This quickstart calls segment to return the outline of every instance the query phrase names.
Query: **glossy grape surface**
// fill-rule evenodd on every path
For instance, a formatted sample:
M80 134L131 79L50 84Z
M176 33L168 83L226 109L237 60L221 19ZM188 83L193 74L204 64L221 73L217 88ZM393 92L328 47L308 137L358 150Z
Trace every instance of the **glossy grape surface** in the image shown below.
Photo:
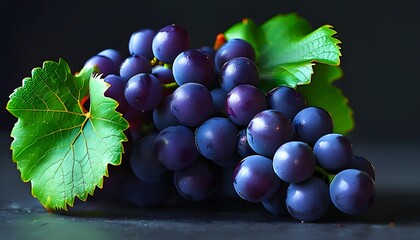
M212 97L209 90L205 86L198 83L187 83L180 86L174 91L172 99L170 103L170 110L179 123L186 126L193 127L199 126L200 124L210 117L213 112L213 102Z
M294 133L292 126L289 119L285 116L279 112L274 110L265 110L255 115L247 127L247 139L249 144L253 150L257 153L268 157L272 157L275 153L278 148L283 144L293 139Z
M226 97L225 110L228 116L236 125L241 126L246 126L255 115L260 112L266 109L266 99L263 93L253 85L243 85L239 85L234 88L228 93Z
M290 141L280 146L275 153L273 159L273 168L276 174L284 181L290 183L298 183L303 181L309 178L313 173L315 169L316 160L311 147L307 144L303 142L297 141Z
M216 117L208 119L204 122L196 129L195 134L195 140L198 151L205 157L211 160L219 160L224 159L228 157L234 153L236 149L236 144L238 131L236 127L229 119L220 117Z
M128 49L130 54L133 55L141 55L150 60L154 57L152 50L152 42L154 37L156 33L157 32L151 29L140 29L132 34L130 37L128 45Z
M316 107L306 107L297 113L292 122L295 129L297 139L312 145L322 136L329 133L332 133L333 129L333 123L330 115L327 111L322 108Z
M260 202L268 199L272 197L280 187L280 180L274 172L272 165L272 160L263 156L259 155L253 155L245 158L238 164L234 171L233 178L234 178L233 185L236 191L240 197L247 201L252 202Z
M162 164L166 169L173 171L181 170L194 164L194 162L198 159L199 153L195 145L194 133L189 128L179 125L174 126L170 126L162 130L157 136L154 143L153 148L154 153L156 160Z
M315 177L310 177L309 179L303 182L299 183L291 183L288 188L286 202L287 208L291 216L298 220L305 221L315 221L320 219L326 214L328 209L330 205L330 198L327 184L319 178Z
M152 75L146 73L142 73L133 76L129 80L126 85L125 92L124 90L125 97L129 105L134 108L141 111L148 111L154 108L161 100L163 96L163 89L158 79Z
M172 66L173 74L174 78L178 85L181 85L188 82L194 82L199 83L204 85L208 85L213 78L214 74L214 65L213 61L207 53L201 50L197 49L190 49L180 53L175 59Z
M364 213L373 203L375 196L375 184L372 178L366 173L362 171L354 169L347 169L338 173L334 178L330 185L329 190L333 204L341 211L347 214L351 215Z
M331 133L332 134L327 134L318 139L314 146L313 150L319 164L324 168L328 170L338 170L343 168L347 166L351 163L353 156L353 150L352 145L348 138L347 138L341 134Z
M154 37L152 41L152 51L155 57L162 62L172 64L176 57L182 52L190 48L190 40L188 32L181 26L175 24L171 24L164 27L160 29Z

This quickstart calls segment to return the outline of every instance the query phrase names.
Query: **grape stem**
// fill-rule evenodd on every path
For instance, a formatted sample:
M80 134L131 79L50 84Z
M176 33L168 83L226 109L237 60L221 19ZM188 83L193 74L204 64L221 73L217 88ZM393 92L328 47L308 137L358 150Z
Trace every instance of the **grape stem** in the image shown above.
M178 87L178 84L175 82L170 82L172 83L162 84L162 85L164 89L170 89Z
M332 182L335 176L336 175L328 172L323 168L317 165L316 167L315 165L315 173L319 174L322 179L327 180L329 184Z

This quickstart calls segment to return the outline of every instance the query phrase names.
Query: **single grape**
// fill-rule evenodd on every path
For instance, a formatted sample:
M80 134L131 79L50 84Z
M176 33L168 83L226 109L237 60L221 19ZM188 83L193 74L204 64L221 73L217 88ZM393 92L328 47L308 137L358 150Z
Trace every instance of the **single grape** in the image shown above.
M213 115L216 116L221 116L225 115L224 108L225 110L225 105L227 93L222 89L219 87L220 88L216 88L210 91L213 101L213 108L214 110Z
M304 98L299 92L292 88L284 86L280 86L282 87L277 87L271 90L267 95L267 99L268 107L276 110L282 113L290 119L293 119L297 113L307 106Z
M290 183L298 183L303 181L309 178L313 173L315 169L316 161L315 156L313 152L311 147L307 144L303 142L297 141L291 141L285 143L278 148L274 155L273 162L273 168L276 174L284 181Z
M129 40L128 46L129 52L132 55L141 55L150 60L154 57L152 50L152 41L156 33L157 32L151 29L140 29L132 34Z
M160 29L154 37L152 41L152 51L155 57L159 60L165 63L172 64L176 57L182 52L190 48L190 40L188 32L182 27L173 23L172 25L168 25Z
M127 102L125 98L124 92L126 84L126 80L116 75L112 74L108 75L104 78L104 81L110 84L110 87L105 91L104 95L113 99L117 101L118 102L118 106L116 110L122 113L126 111L128 103Z
M356 214L360 214L366 211L373 203L375 196L375 183L371 177L366 173L362 171L354 169L347 169L340 172L335 176L330 185L329 190L333 204L341 211L344 213L352 215Z
M201 50L197 49L190 49L180 53L175 59L172 66L173 75L178 85L181 85L188 82L194 82L202 84L207 86L213 78L214 74L214 65L213 61L208 54Z
M247 135L246 133L247 129L245 128L238 132L237 146L237 150L238 154L244 158L251 155L255 155L256 154L255 152L250 146L247 139Z
M159 103L163 96L163 89L158 79L152 75L147 73L140 73L130 78L126 85L124 94L127 101L130 106L141 111L148 111L152 109Z
M146 183L157 183L164 180L168 173L168 171L155 159L153 151L153 145L157 134L155 131L154 133L148 134L134 145L130 152L129 162L132 170L135 175L142 181Z
M259 78L259 74L258 69L255 63L251 60L245 57L238 57L230 60L225 63L222 67L220 71L220 84L221 88L227 92L231 91L235 87L242 84L246 84L256 86L258 85Z
M328 209L330 205L330 198L327 184L319 178L313 176L303 182L299 183L291 183L288 188L287 192L286 203L287 209L291 216L298 220L303 221L315 221L320 219L326 214Z
M177 125L179 123L176 119L172 114L170 110L170 103L172 99L172 94L171 94L167 96L153 109L153 122L156 129L160 131L169 126Z
M153 148L154 154L157 161L161 163L166 169L173 171L181 170L190 166L198 159L199 153L195 145L194 133L189 128L179 125L174 126L170 126L162 130L157 136L154 143Z
M314 146L313 151L320 166L328 170L338 170L344 168L350 164L352 160L353 156L353 151L351 142L346 137L341 134L331 133L332 134L327 134L318 139Z
M84 65L84 67L89 68L98 68L94 70L100 73L104 75L102 76L106 76L110 74L118 74L118 70L119 66L111 59L105 56L95 55L87 60Z
M255 61L255 52L251 44L250 44L246 41L242 39L237 38L235 39L231 39L229 40L218 49L215 55L215 63L216 71L219 72L224 64L228 61L234 58L239 57L246 57L252 61Z
M295 129L296 136L298 140L305 142L311 145L315 143L320 137L333 131L333 122L330 115L327 111L322 108L318 107L306 107L297 113L292 122Z
M196 129L195 134L195 140L198 151L205 157L211 160L219 160L224 159L230 156L235 152L236 148L236 142L238 131L236 127L229 119L220 117L215 117L209 119L205 121Z
M210 117L213 112L213 102L212 97L209 90L203 85L198 83L187 83L180 86L174 91L172 99L170 103L170 110L179 123L186 126L193 127L199 126L200 124Z
M248 84L242 84L244 85L239 85L234 88L228 93L226 97L225 110L228 116L236 125L241 126L246 126L255 115L260 112L266 109L266 99L262 91L256 87Z
M375 169L372 163L366 158L362 156L353 156L352 161L351 161L349 166L345 167L351 169L355 169L360 170L366 172L375 182Z
M213 166L203 159L198 160L192 166L185 168L181 170L175 171L174 176L174 180L176 188L179 194L184 198L195 202L202 201L206 199L215 192L218 182L216 171Z
M276 193L280 186L281 181L274 172L272 165L272 160L266 157L259 155L253 155L245 158L237 165L234 171L233 176L233 185L238 195L245 200L251 202L260 202L266 200L270 198Z
M289 119L281 113L275 110L265 110L254 116L254 118L250 122L247 128L247 139L249 144L253 150L257 153L268 157L272 157L280 146L285 143L292 140L294 136L294 132L291 124Z
M117 66L120 66L123 60L123 59L120 52L114 49L105 49L96 55L103 56L110 58Z
M290 185L285 182L281 181L280 187L279 188L277 192L270 198L266 200L262 201L262 204L265 209L272 214L276 216L288 216L289 214L286 205L287 188Z
M120 76L127 80L131 78L133 76L140 73L151 73L152 71L151 65L149 61L144 56L138 55L131 55L130 57L126 58L123 62L120 67Z

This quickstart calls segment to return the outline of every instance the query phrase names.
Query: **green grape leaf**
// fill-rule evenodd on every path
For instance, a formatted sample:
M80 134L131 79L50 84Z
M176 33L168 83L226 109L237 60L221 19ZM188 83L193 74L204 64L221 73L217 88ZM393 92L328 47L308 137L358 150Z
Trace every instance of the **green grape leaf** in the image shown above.
M294 88L298 85L306 84L310 84L313 71L312 66L317 62L332 65L339 65L341 53L339 45L341 42L335 36L337 32L329 25L325 25L315 30L312 29L308 22L294 13L276 15L259 26L255 24L252 20L248 19L234 25L225 32L225 38L228 40L234 38L240 38L250 42L256 52L256 61L259 68L261 81L261 87L267 89L275 85L286 85Z
M92 196L96 187L102 187L104 176L108 176L107 164L117 165L121 163L122 155L124 151L122 142L127 141L124 131L128 128L128 124L121 114L115 110L119 104L114 100L103 95L109 85L98 76L92 75L92 69L82 69L79 74L72 75L69 66L64 60L60 59L58 63L51 61L44 62L43 67L33 69L31 78L24 78L22 86L16 89L11 95L6 109L18 119L11 132L13 139L11 146L13 160L16 164L21 173L21 177L24 182L31 182L33 196L37 198L44 207L49 210L62 209L67 210L67 205L73 206L75 197L85 201L90 193ZM90 103L89 111L84 108L84 104L89 97Z
M312 83L308 85L301 85L296 88L305 98L308 106L315 106L322 107L330 113L334 123L334 132L343 134L347 133L354 128L353 111L348 105L348 100L342 93L340 89L333 85L334 81L342 77L342 71L338 66L320 65L316 65Z

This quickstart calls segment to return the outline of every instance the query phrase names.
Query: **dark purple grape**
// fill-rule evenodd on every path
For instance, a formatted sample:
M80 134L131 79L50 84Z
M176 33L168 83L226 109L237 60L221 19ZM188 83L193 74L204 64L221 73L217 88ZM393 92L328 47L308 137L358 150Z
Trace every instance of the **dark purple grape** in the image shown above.
M287 192L286 205L288 210L292 217L298 220L303 221L315 221L320 219L326 214L328 209L330 205L330 198L327 184L319 178L313 176L303 182L299 183L291 183L288 188Z
M178 85L184 84L188 82L194 82L202 84L206 86L210 84L210 82L213 78L214 74L214 65L213 61L208 54L198 49L190 49L180 53L175 59L172 66L173 75Z
M172 99L172 94L171 94L167 96L153 109L153 121L156 128L156 129L160 131L169 126L177 125L179 123L178 122L172 114L170 110L170 103Z
M121 56L120 52L114 49L105 49L96 55L103 56L110 58L116 65L116 66L120 66L123 60L122 56Z
M345 167L351 169L356 169L365 172L375 181L375 169L373 165L369 160L362 156L353 156L352 160L349 166Z
M255 115L260 112L266 109L266 99L263 93L253 85L239 85L234 88L228 93L226 97L226 101L225 110L228 116L236 125L241 126L246 126Z
M190 40L188 32L182 27L173 23L172 25L168 25L160 29L153 39L152 42L152 51L155 57L159 60L165 63L172 64L176 57L182 52L190 48Z
M219 160L224 159L230 156L235 152L236 148L236 142L238 131L236 127L229 119L220 117L215 117L209 119L205 121L196 129L195 134L195 140L198 151L205 157L211 160Z
M352 160L353 156L353 151L351 142L346 137L341 134L331 133L332 134L327 134L318 139L314 146L313 151L320 166L328 170L338 170L344 168L350 164Z
M154 143L153 149L155 157L166 169L174 171L180 170L188 167L194 164L198 157L199 153L195 145L194 133L188 128L180 125L175 126L170 126L162 130L157 136Z
M216 71L220 72L221 69L224 64L228 61L234 58L239 57L246 57L253 61L255 61L255 52L251 44L250 44L246 41L242 39L230 39L218 49L215 55L215 63Z
M130 106L141 111L148 111L154 108L161 100L163 96L163 89L158 79L152 75L147 73L143 73L132 76L127 83L124 94L127 101Z
M152 69L150 62L144 56L138 55L131 55L130 57L126 58L123 62L120 67L120 76L128 80L129 79L133 76L140 73L151 73Z
M116 75L112 74L108 75L104 78L104 81L110 84L110 87L105 91L104 95L113 99L117 101L119 105L118 106L116 110L122 113L126 111L128 103L127 102L125 98L124 92L126 84L126 80Z
M270 198L276 193L280 186L281 181L274 172L272 165L272 160L263 156L259 155L253 155L245 158L237 165L234 171L233 176L233 185L236 191L240 197L247 201L252 202L260 202L266 200Z
M320 137L333 131L333 122L330 115L327 111L322 108L318 107L306 107L297 113L292 122L295 129L296 136L298 140L305 142L311 145L313 145Z
M175 171L174 176L174 180L176 188L179 194L184 198L188 200L196 202L205 200L206 199L215 192L216 188L218 185L218 178L215 169L208 162L203 159L198 160L192 166L185 168L181 170Z
M114 61L107 57L103 56L95 55L89 59L85 62L84 67L88 68L92 68L96 67L98 69L94 70L97 71L105 76L109 75L110 74L118 74L119 70L118 71L119 67Z
M373 204L375 196L375 183L371 177L366 173L362 171L354 169L347 169L338 173L334 178L330 185L329 190L333 204L341 211L344 213L352 215L357 214L361 214L368 210L371 205Z
M231 91L235 87L242 84L246 84L256 86L258 85L259 78L259 74L258 69L255 63L251 60L245 57L238 57L230 60L225 63L222 67L220 71L220 84L221 88L227 92Z
M289 119L281 113L275 110L265 110L254 116L254 118L250 122L247 128L247 139L249 144L254 151L258 154L263 155L268 157L272 157L275 153L278 148L283 144L292 140L294 136L294 132L291 124Z
M131 150L130 153L129 163L134 174L142 181L146 183L157 183L164 180L167 175L168 171L155 159L153 151L153 147L154 143L157 133L152 133L147 135L142 139L136 143Z
M247 139L246 128L241 130L238 133L237 146L237 150L238 154L244 158L251 155L255 155L256 154L255 152L250 146Z
M316 162L315 156L313 152L311 147L307 144L303 142L297 141L290 141L280 146L274 155L273 162L273 168L276 174L284 181L290 183L298 183L304 181L310 177L314 173Z
M141 55L150 60L154 57L152 50L152 41L156 33L154 30L150 29L141 29L138 31L134 32L131 36L129 40L128 46L129 52L132 55Z
M282 113L290 119L293 119L299 111L306 107L306 103L304 98L299 92L292 88L283 86L272 89L268 94L267 99L268 107L276 110Z
M170 110L179 123L186 126L193 127L199 126L200 124L210 117L213 112L213 102L212 97L208 89L204 85L197 83L187 83L180 86L174 91L172 99L170 103Z

